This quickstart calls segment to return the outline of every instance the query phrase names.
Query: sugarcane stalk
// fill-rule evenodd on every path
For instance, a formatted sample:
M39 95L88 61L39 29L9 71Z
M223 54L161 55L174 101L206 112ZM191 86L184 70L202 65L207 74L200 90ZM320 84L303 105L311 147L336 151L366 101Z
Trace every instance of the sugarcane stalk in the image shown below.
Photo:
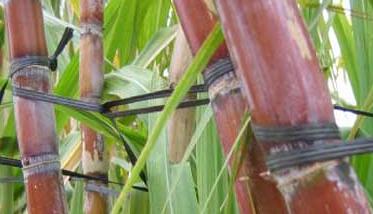
M80 41L80 94L81 100L99 103L101 98L103 87L104 78L103 73L103 46L102 37L103 15L103 0L82 0L80 3L80 26L82 30ZM109 155L102 136L82 123L81 127L81 131L83 147L82 152L82 163L83 173L85 174L97 176L107 179L108 175L109 159ZM84 203L84 212L88 214L101 213L107 213L108 210L107 199L105 195L101 193L86 189ZM92 182L96 185L106 185L106 184L98 182Z
M175 111L170 119L168 126L169 157L169 161L173 164L180 163L192 137L194 132L195 126L195 108L187 108L185 109L180 109ZM170 84L172 88L175 87L183 75L187 67L190 63L192 59L192 55L184 34L181 27L178 30L176 38L174 45L174 48L171 60L170 71ZM197 98L193 95L188 95L186 99L190 100Z
M23 170L25 181L25 190L27 198L27 207L28 213L33 214L53 213L60 214L67 213L66 205L59 166L57 138L55 130L55 118L53 105L48 103L35 101L15 96L13 98L18 142L21 156L24 167ZM45 38L41 5L38 0L10 0L5 2L5 10L6 30L8 35L9 53L10 61L28 56L39 56L44 57L48 56ZM49 70L47 67L37 66L27 66L14 74L12 80L13 86L20 87L47 93L50 93Z
M245 100L240 90L238 82L234 74L230 73L223 76L209 86L209 93L219 135L225 154L229 152L232 147L241 127L247 105ZM213 12L214 8L210 1L198 0L189 1L179 0L174 0L175 7L193 55L196 54L216 23L216 17ZM243 157L243 164L239 167L238 175L235 184L236 195L242 213L251 213L252 209L251 202L251 195L247 178L248 173L246 167L247 157ZM222 44L211 59L210 64L211 65L220 60L228 58L229 56L226 46ZM204 71L204 75L211 71L208 69ZM231 165L234 158L229 161Z
M301 17L295 0L215 0L223 28L227 44L250 104L253 122L256 126L267 127L296 126L308 124L329 123L335 123L332 105L326 82L323 77L311 40ZM267 166L259 165L260 169L251 172L253 193L256 207L259 213L276 213L275 208L271 209L273 205L268 203L266 196L271 193L265 189L269 178L275 181L285 201L288 213L370 213L368 202L353 170L345 160L336 160L316 163L305 166L299 166L273 172L268 176L261 176L260 174L267 171ZM254 163L261 162L268 155L278 152L295 150L300 147L308 147L313 142L265 142L261 140L250 151ZM328 143L334 140L325 140L318 143ZM262 155L253 155L254 149L256 154L262 153Z

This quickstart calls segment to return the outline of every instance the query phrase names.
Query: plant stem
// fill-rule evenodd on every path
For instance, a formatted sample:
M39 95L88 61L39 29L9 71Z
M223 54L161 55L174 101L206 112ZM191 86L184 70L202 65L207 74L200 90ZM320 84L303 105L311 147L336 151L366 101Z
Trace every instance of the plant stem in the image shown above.
M240 89L239 83L232 69L230 73L224 74L207 87L208 89L221 144L224 150L226 156L232 147L240 129L243 116L248 106ZM193 54L197 53L208 34L217 21L216 10L211 0L197 0L191 1L175 0L174 3L177 12ZM251 200L251 196L247 178L249 169L246 167L249 160L246 151L242 162L239 167L238 178L235 183L235 191L242 214L252 212ZM215 53L209 64L210 66L219 61L230 61L228 50L224 42ZM206 76L217 71L213 69L206 69L203 74ZM234 158L230 160L230 167Z
M327 86L324 79L310 38L299 12L298 6L295 0L266 0L216 0L217 9L224 28L227 44L250 104L253 124L257 126L272 128L287 126L296 127L300 125L334 123L333 108ZM330 162L316 163L305 166L294 167L276 172L271 172L271 180L277 181L277 187L281 192L286 204L286 209L283 213L307 213L311 210L315 213L327 213L331 210L336 213L343 213L347 210L357 213L370 213L368 202L353 170L348 163L342 160L335 160ZM267 171L266 165L260 165L259 171L253 171L253 193L257 211L261 213L269 213L278 212L278 207L268 203L268 197L271 197L267 188L268 179L263 178L261 173ZM268 141L260 140L255 148L260 156L251 155L254 164L262 163L263 157L280 152L292 151L309 146L315 142L302 142L278 141L274 139ZM332 140L319 142L322 143L334 142Z
M67 208L64 195L64 191L59 167L55 167L59 164L58 157L58 149L57 140L55 129L55 118L53 106L52 104L25 99L15 96L13 99L18 141L22 160L25 166L32 168L35 165L41 164L42 166L37 168L38 170L27 171L23 169L26 183L27 209L29 214L39 213L53 213L60 214L67 213ZM10 0L5 2L5 10L6 28L8 35L9 52L11 60L28 56L40 56L44 57L48 56L44 31L42 11L40 1L36 0ZM19 71L12 77L13 86L22 87L32 90L48 93L50 92L49 75L49 68L40 66L29 66ZM45 163L53 163L52 165L44 164Z
M80 96L82 100L86 101L99 103L101 98L103 88L104 76L103 72L104 66L102 33L103 17L103 10L104 4L103 0L82 0L80 3L80 24L82 31L80 42ZM81 131L83 147L82 152L82 159L83 173L86 174L106 178L108 177L109 159L108 151L104 142L104 137L85 125L81 124ZM84 209L85 213L89 214L100 213L107 213L107 198L101 193L88 190L85 191ZM95 185L107 185L99 182L95 182Z
M193 136L195 125L195 109L193 108L184 109L176 110L173 114L169 122L168 127L169 158L169 161L174 164L180 163L184 155L185 151L189 144L190 140ZM192 59L192 56L185 37L181 26L178 31L174 46L174 49L171 61L170 70L170 83L172 88L177 85L185 71L187 67L190 63ZM190 100L197 98L195 95L187 95L187 99Z

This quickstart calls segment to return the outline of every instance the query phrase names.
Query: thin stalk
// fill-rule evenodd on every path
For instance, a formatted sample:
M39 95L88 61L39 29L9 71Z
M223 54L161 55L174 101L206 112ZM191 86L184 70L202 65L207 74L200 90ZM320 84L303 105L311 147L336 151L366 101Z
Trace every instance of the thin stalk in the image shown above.
M209 86L209 94L221 143L224 149L225 155L227 155L233 145L241 126L243 117L245 112L248 108L244 97L241 92L239 84L234 74L227 74L218 79L213 84ZM180 22L183 28L193 54L196 54L209 33L212 29L217 20L215 13L215 9L212 1L204 0L185 1L181 0L174 0L175 7L179 17ZM248 172L247 163L249 160L245 151L245 155L241 164L239 170L235 184L235 190L241 213L251 213L252 209L251 202L251 196L248 179ZM229 54L225 44L222 44L216 52L209 64L211 65L220 60L229 58ZM228 161L232 167L234 157ZM209 72L214 72L210 70L204 72L205 76Z
M180 163L184 155L185 151L188 146L191 139L193 135L195 126L195 108L188 108L186 109L181 109L174 112L169 122L168 127L169 158L169 161L174 164ZM191 63L192 57L189 47L184 34L181 28L179 28L174 45L174 49L171 61L170 70L170 83L172 88L177 85L186 70L187 66ZM191 100L197 98L193 95L188 95L186 99Z
M26 99L14 96L13 98L18 142L23 163L33 170L23 169L26 184L25 189L27 197L27 209L29 214L34 214L53 213L60 214L67 213L67 209L64 195L64 191L59 167L57 139L55 129L55 118L53 105L51 104ZM27 56L48 56L44 31L42 11L40 1L36 0L9 0L4 3L5 9L6 30L8 34L9 54L10 61L11 60ZM49 69L45 67L35 66L30 66L21 70L12 77L13 86L21 87L47 93L51 91L49 80ZM43 164L36 168L31 168L39 164Z
M80 3L80 26L82 30L80 41L80 94L81 100L99 103L102 95L104 77L103 70L104 66L103 47L102 37L103 15L103 10L104 4L103 0L82 0ZM104 142L104 137L85 125L81 124L81 131L83 147L82 152L82 163L83 173L86 174L106 178L108 177L109 159L108 151ZM84 212L88 214L101 213L107 213L108 209L106 196L101 193L87 190L85 191L84 206ZM95 182L96 185L106 185L106 184Z
M323 76L309 35L301 17L295 0L216 0L217 9L222 22L228 47L249 100L252 116L253 124L263 127L270 127L293 126L320 123L335 123L333 108L327 86ZM327 162L311 164L307 166L290 168L282 171L273 172L265 179L261 174L267 170L266 165L261 165L258 171L252 172L256 178L252 184L255 205L260 213L274 213L278 212L273 204L268 204L269 193L266 189L267 180L275 180L286 204L286 213L321 213L370 213L368 202L353 170L348 163L342 160L335 160ZM308 146L313 142L265 142L261 141L256 143L258 152L264 154L260 156L252 156L255 164L261 162L264 156L278 152L295 150L302 147ZM319 143L329 143L323 141Z

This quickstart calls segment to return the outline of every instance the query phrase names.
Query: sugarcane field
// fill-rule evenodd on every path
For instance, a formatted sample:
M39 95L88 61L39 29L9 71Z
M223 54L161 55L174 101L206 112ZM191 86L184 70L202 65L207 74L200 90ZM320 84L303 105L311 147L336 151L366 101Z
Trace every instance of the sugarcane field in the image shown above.
M373 214L373 0L0 0L0 214L258 214Z

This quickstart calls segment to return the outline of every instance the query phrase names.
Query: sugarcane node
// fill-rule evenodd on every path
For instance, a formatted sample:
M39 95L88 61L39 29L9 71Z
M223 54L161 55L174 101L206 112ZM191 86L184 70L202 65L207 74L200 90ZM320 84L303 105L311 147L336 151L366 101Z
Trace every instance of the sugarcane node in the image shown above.
M61 171L62 175L67 176L69 177L68 181L72 181L75 179L84 179L90 182L94 181L103 183L108 184L113 184L117 185L124 186L124 184L119 182L111 181L106 177L108 176L100 175L95 175L83 174L76 172L63 169L61 169ZM19 168L23 168L23 164L27 165L31 164L28 158L23 159L23 161L18 160L0 156L0 165L8 166L13 167ZM133 186L133 188L140 191L146 192L149 190L145 187L137 186ZM14 180L18 182L24 181L25 180L18 177L15 177ZM0 183L6 183L5 179L0 178Z
M64 32L58 45L55 51L50 57L42 56L27 56L19 58L12 59L10 69L10 78L11 78L18 72L32 66L38 66L47 67L52 71L56 71L58 66L58 57L62 52L73 36L73 29L67 27Z
M342 159L350 156L364 154L373 152L373 139L359 139L351 142L345 143L340 142L326 143L322 143L314 144L306 148L298 149L290 151L285 151L272 154L267 157L267 166L270 171L274 172L287 169L292 167L296 167L322 162L334 160L342 160Z
M239 81L237 79L233 72L230 72L221 77L213 82L209 87L208 94L209 92L209 97L212 102L220 96L228 96L237 93L241 94L241 85Z
M85 186L85 191L91 192L95 192L105 196L109 196L116 197L120 194L118 192L110 188L109 188L102 184L96 182L90 181L89 180Z
M252 130L257 140L265 142L287 141L291 142L298 141L303 141L305 142L332 139L340 139L340 134L337 125L334 123L322 123L302 124L294 126L288 126L284 125L282 126L278 126L266 127L251 123Z
M289 148L278 148L276 151L272 150L268 156L266 163L269 171L274 171L286 168L299 166L325 160L330 160L330 158L312 156L312 151L316 151L328 149L330 145L337 146L341 144L328 143L324 145L322 142L335 140L339 142L340 140L340 136L338 128L335 123L324 123L302 124L295 126L283 126L265 127L252 123L251 126L256 139L265 144L276 142L288 142L296 145L289 150ZM300 145L304 143L304 146Z
M52 172L59 172L60 168L60 160L58 155L56 154L44 154L30 157L26 157L22 159L22 163L23 175L26 182L28 177L36 174Z
M234 68L232 63L229 57L227 57L218 60L209 66L204 73L204 77L205 85L207 86L210 100L214 101L217 96L222 95L229 95L235 91L240 93L240 84L236 77L234 73Z
M81 36L89 35L89 34L98 36L99 37L103 37L102 31L103 33L103 29L102 25L93 23L81 23L80 26L81 30L80 32Z
M208 67L204 73L204 81L208 88L209 87L215 82L215 81L228 74L234 72L234 68L232 63L229 57L228 57L218 60L214 63L209 66Z
M26 57L16 58L11 61L10 70L10 75L9 73L10 78L14 78L12 77L17 73L22 71L29 67L37 66L44 67L48 67L49 69L49 58L45 56L24 56Z
M295 149L288 151L280 151L274 152L267 157L267 168L272 172L288 168L302 166L307 164L311 164L322 161L327 161L344 158L349 156L373 152L373 141L368 139L361 139L353 141L353 143L341 143L337 126L333 123L328 123L324 124L307 124L296 126L268 127L261 127L252 123L252 128L256 138L262 142L307 142L308 147ZM324 142L327 140L335 140L338 142L335 142L325 144L319 142Z

